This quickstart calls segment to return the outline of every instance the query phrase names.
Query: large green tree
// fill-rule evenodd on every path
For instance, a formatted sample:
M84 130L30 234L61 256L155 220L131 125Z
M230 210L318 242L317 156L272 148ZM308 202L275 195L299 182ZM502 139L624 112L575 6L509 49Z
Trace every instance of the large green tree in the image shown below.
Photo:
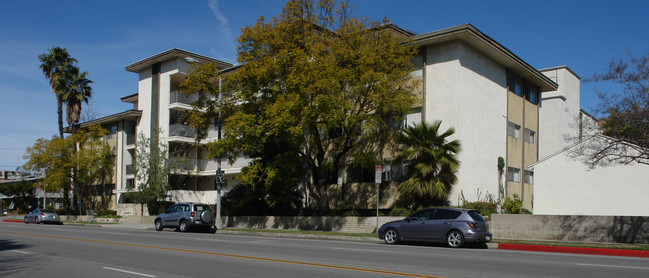
M579 138L575 138L575 141L583 142L575 153L586 161L590 167L618 164L640 163L649 165L649 54L638 58L628 54L628 60L612 60L604 72L595 74L585 80L589 82L599 82L612 85L607 86L607 91L598 91L600 102L598 109L604 116L600 119L599 126L591 127L595 132L586 132Z
M41 62L40 67L43 73L50 81L51 91L55 94L57 101L57 108L59 131L59 137L63 139L63 118L64 88L60 85L65 83L66 74L65 73L72 64L76 62L76 59L72 58L65 48L57 47L53 47L46 52L38 57Z
M222 112L224 121L223 139L210 144L210 154L215 157L226 155L232 159L243 153L255 157L264 152L270 141L282 142L308 170L308 183L312 195L322 208L328 208L327 187L328 173L336 173L353 157L373 157L375 161L380 161L378 152L368 151L389 128L393 122L398 121L407 113L415 101L410 92L411 57L416 52L413 45L403 43L403 39L381 24L351 16L351 10L347 2L338 4L330 0L313 1L307 0L294 0L288 2L280 15L268 21L261 17L255 25L243 28L239 38L238 61L242 65L235 70L222 75L217 74L214 65L200 65L181 88L185 93L204 92L220 95L219 102L203 98L197 105L208 109L195 114L192 121L194 126L205 127ZM267 172L272 170L274 163L266 163Z
M453 186L457 181L457 171L460 163L456 157L461 148L458 140L449 141L449 137L455 133L454 129L450 128L442 133L440 132L441 121L437 121L432 124L422 123L407 128L397 139L403 148L402 152L398 159L405 160L409 160L408 179L399 184L399 189L402 194L413 194L421 205L429 205L435 201L446 200L450 194Z
M95 126L79 131L65 138L54 137L49 140L41 138L32 146L28 148L24 157L27 161L23 168L30 171L46 173L45 177L36 184L45 190L52 192L64 191L67 205L75 206L69 202L67 193L72 189L80 206L95 208L89 194L94 185L101 184L111 175L114 159L112 148L101 139L107 132L99 126ZM75 181L74 188L70 188L73 177ZM78 169L74 172L77 177L73 176L73 169ZM77 143L79 147L77 152Z

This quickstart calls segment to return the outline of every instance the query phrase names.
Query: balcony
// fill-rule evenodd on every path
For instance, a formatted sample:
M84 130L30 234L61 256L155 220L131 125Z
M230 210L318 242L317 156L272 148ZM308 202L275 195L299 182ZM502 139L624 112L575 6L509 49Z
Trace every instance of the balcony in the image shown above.
M175 104L175 103L192 105L194 102L198 101L199 97L199 95L195 93L190 95L186 95L181 93L178 91L173 91L171 92L170 93L170 104Z
M130 165L126 165L125 169L126 171L126 175L131 175L135 174L135 165L133 164L128 164Z
M133 134L126 134L126 145L134 145L136 140L136 136L133 132Z
M176 136L190 138L196 138L197 134L195 129L187 125L179 124L170 124L169 129L169 136Z

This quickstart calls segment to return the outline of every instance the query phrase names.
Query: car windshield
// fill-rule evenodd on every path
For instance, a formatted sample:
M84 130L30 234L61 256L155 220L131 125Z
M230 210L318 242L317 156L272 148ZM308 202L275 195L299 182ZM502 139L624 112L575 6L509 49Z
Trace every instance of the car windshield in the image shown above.
M477 221L481 221L483 222L485 221L483 217L480 215L478 211L469 211L468 213L471 217L472 218Z

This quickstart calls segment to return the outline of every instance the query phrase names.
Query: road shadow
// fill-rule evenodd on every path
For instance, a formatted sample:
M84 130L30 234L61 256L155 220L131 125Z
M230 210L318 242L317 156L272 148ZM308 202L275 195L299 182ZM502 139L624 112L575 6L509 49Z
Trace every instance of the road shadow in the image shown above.
M15 252L24 249L31 247L26 244L16 242L11 240L0 239L0 277L5 277L23 270L34 261L37 259L35 255L29 254L22 252Z

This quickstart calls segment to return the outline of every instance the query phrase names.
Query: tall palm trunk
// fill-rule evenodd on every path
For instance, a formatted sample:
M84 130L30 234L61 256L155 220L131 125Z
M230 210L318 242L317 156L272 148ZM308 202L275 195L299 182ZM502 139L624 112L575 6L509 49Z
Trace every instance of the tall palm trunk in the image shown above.
M61 100L59 95L58 94L56 95L57 99L57 103L58 107L57 108L58 118L58 122L59 132L60 138L63 138L63 117L62 119L63 111L62 112L63 105L62 100Z

